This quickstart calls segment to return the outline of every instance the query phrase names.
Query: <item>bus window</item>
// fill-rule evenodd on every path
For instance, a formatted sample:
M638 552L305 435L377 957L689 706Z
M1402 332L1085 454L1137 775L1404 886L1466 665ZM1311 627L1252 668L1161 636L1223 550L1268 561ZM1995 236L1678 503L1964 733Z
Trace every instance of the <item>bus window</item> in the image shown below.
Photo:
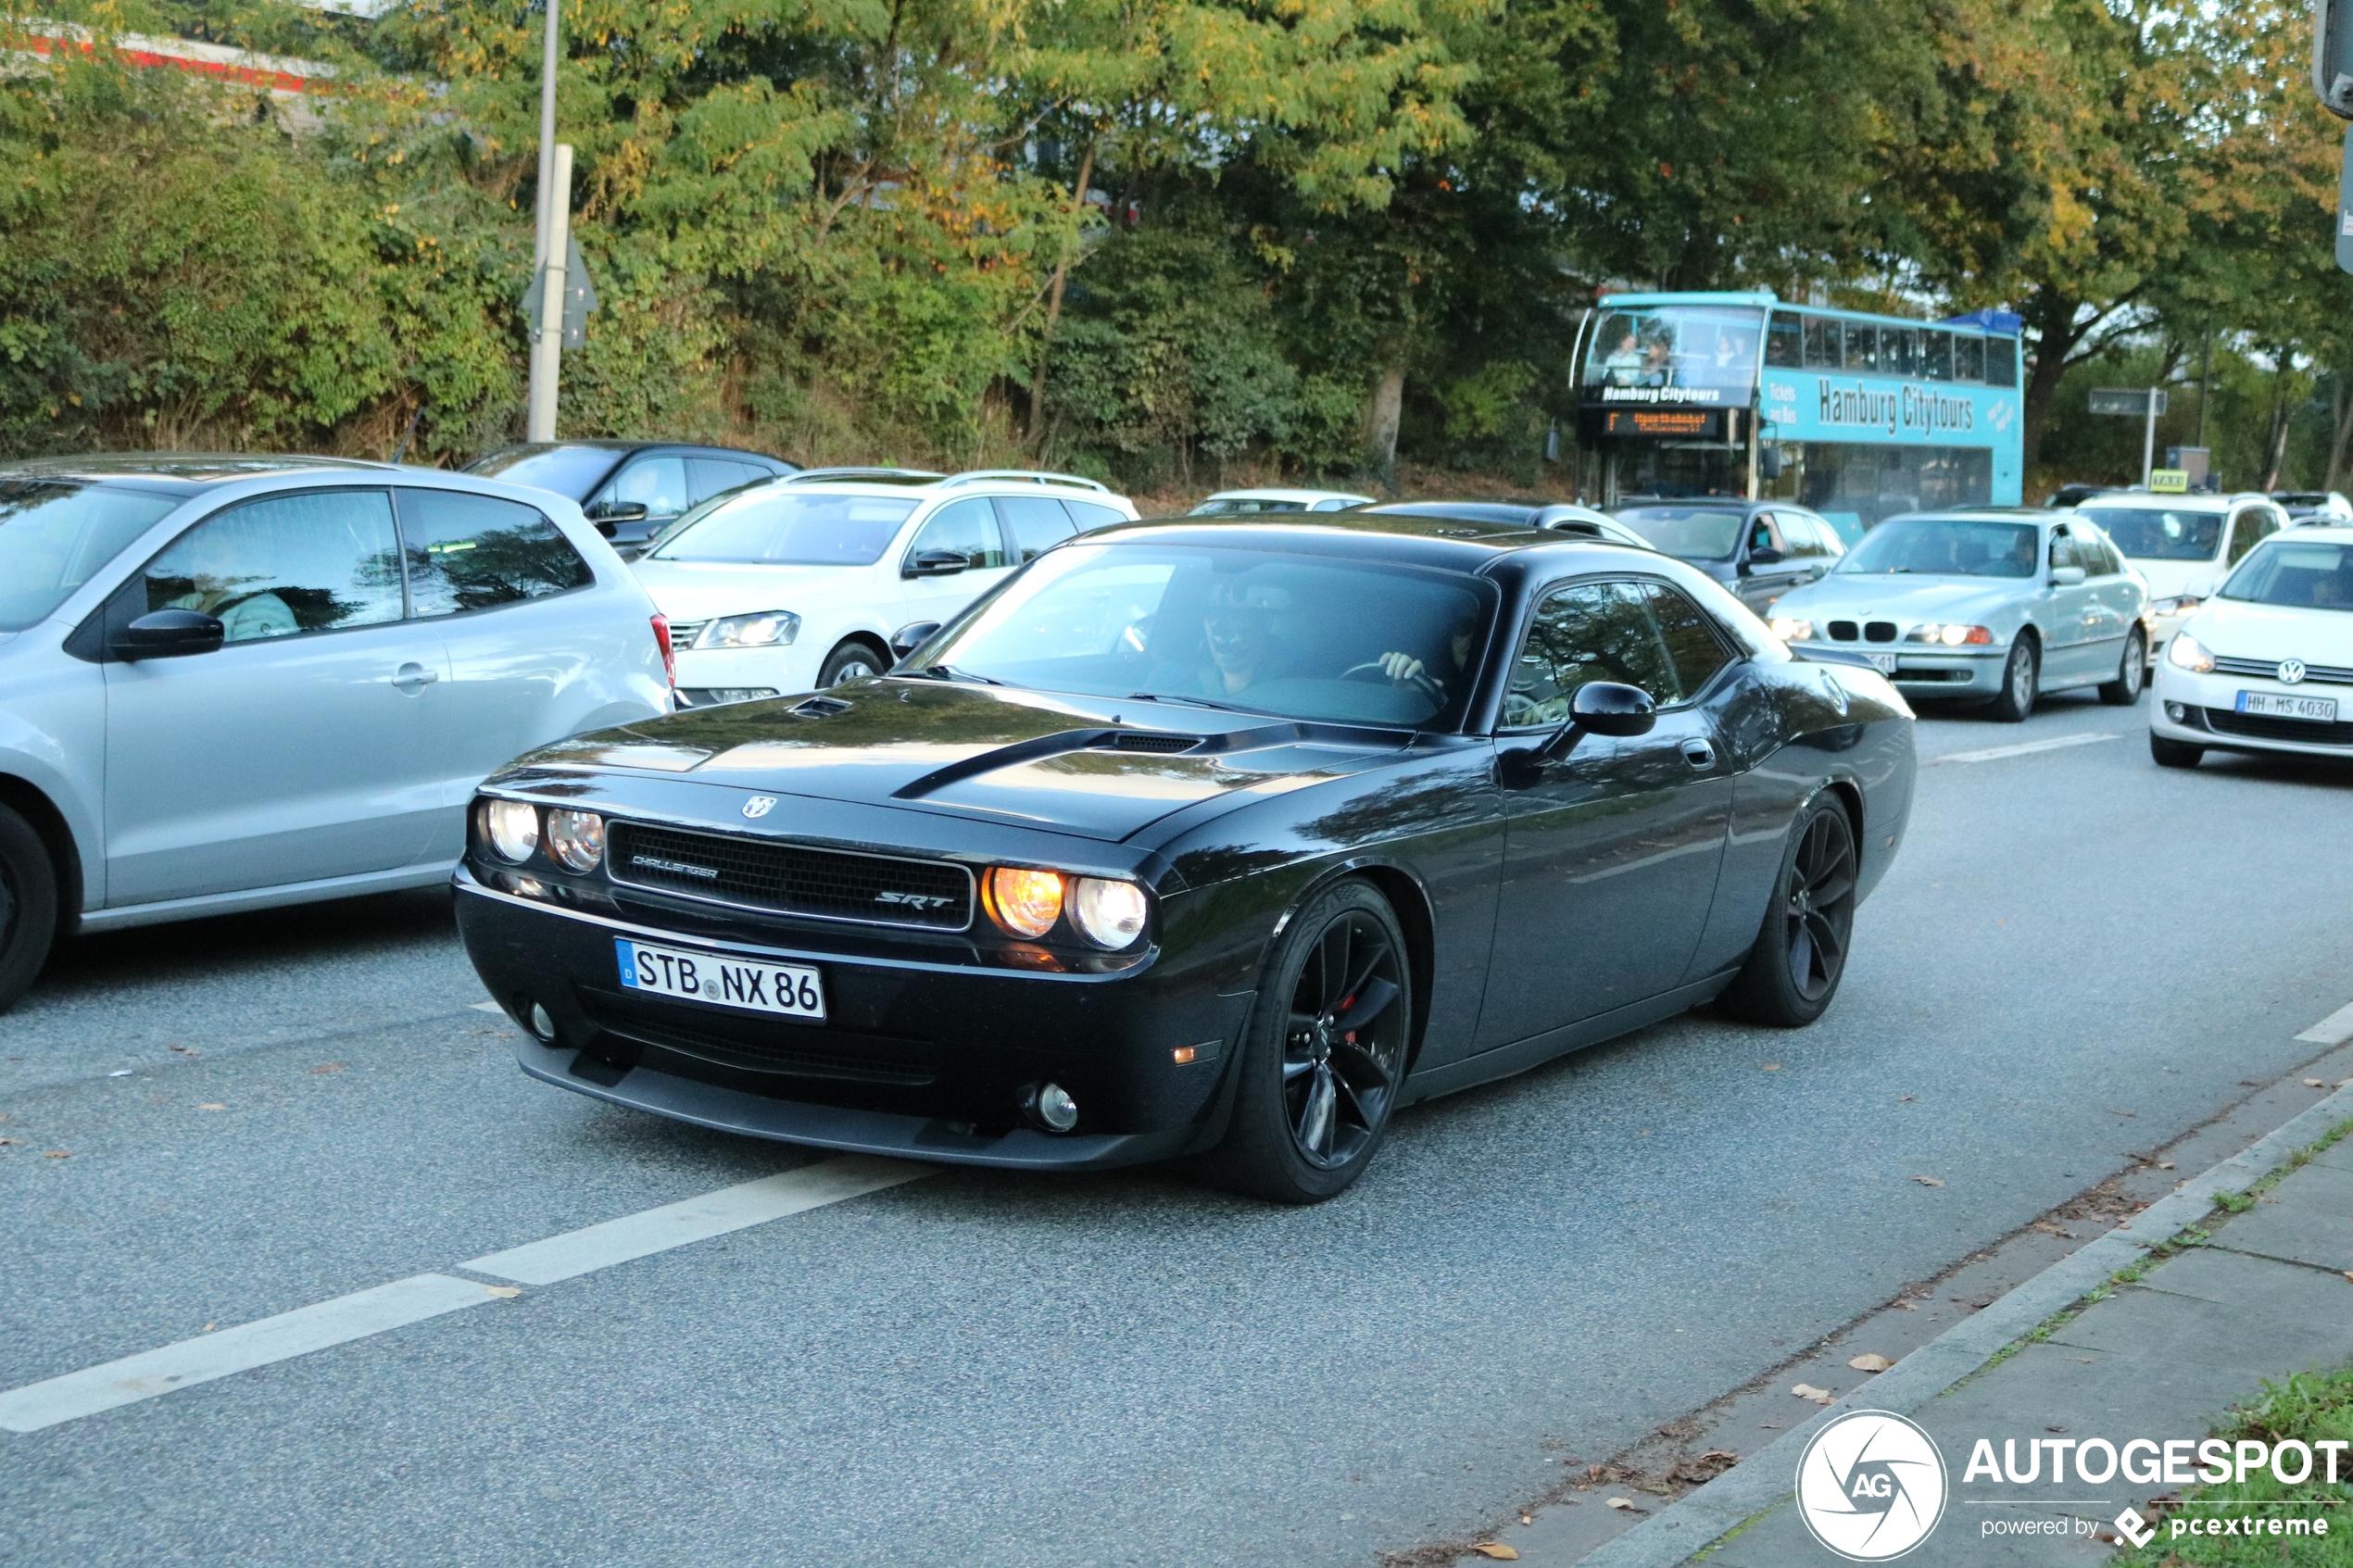
M1851 370L1876 370L1881 368L1879 355L1878 328L1872 323L1848 321L1843 323L1845 369Z
M1895 376L1912 377L1919 375L1920 332L1918 329L1883 327L1881 331L1881 370Z
M1585 386L1625 387L1697 387L1745 391L1755 384L1758 339L1764 325L1763 313L1754 308L1698 306L1663 307L1628 306L1604 311L1587 354L1582 381Z
M1931 329L1922 331L1922 378L1934 382L1950 382L1953 378L1952 337L1950 333Z
M1985 367L1985 340L1972 333L1957 333L1954 337L1955 361L1955 381L1975 383L1983 382Z
M1840 327L1837 321L1817 317L1804 319L1804 364L1806 369L1839 369L1842 364Z
M2005 336L1989 336L1985 341L1985 383L1991 386L2012 387L2017 385L2017 339Z
M1771 317L1767 344L1766 361L1769 367L1795 369L1802 365L1802 330L1800 318L1787 312L1775 311Z

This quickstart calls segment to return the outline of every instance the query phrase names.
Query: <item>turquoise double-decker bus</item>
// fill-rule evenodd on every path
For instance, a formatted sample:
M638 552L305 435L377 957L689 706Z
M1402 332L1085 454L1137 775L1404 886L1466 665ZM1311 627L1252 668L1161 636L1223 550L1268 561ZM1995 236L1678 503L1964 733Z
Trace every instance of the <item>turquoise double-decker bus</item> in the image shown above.
M2020 345L2017 316L1995 310L1935 322L1784 303L1770 292L1624 294L1603 296L1582 323L1579 342L1579 492L1610 507L1636 497L1732 496L1795 501L1831 520L1851 543L1881 520L1906 511L1966 505L2019 504L2021 497Z

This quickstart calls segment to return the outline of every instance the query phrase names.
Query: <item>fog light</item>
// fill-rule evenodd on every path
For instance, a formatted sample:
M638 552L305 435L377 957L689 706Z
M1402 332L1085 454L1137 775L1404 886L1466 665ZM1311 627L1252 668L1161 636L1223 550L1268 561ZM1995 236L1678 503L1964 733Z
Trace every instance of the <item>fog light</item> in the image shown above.
M2169 720L2177 723L2185 722L2188 717L2187 706L2178 702L2169 701L2164 704L2164 709Z
M1048 1083L1039 1087L1032 1098L1031 1109L1039 1122L1050 1130L1058 1133L1065 1133L1074 1128L1078 1118L1078 1109L1074 1098L1057 1084Z
M989 874L990 910L999 923L1013 935L1034 938L1043 935L1053 927L1063 909L1063 884L1061 874L1051 872L999 866Z
M552 1042L556 1035L556 1027L553 1019L542 1004L533 1003L529 1010L526 1022L528 1027L535 1035L544 1042Z

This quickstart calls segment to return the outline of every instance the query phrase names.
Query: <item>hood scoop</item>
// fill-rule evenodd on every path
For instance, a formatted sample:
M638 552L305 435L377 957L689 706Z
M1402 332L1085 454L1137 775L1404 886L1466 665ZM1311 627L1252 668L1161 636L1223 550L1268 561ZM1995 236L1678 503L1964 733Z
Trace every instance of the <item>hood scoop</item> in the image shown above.
M824 696L813 696L793 706L789 710L799 717L812 719L827 717L850 710L852 705L847 701Z
M1134 732L1120 732L1096 741L1090 748L1106 746L1114 751L1157 754L1176 754L1189 751L1202 744L1201 736Z

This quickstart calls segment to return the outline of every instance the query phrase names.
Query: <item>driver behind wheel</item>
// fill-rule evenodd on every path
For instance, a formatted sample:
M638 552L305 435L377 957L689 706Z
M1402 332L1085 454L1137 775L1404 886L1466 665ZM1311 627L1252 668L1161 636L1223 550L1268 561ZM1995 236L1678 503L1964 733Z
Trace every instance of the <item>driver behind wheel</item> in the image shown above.
M1202 695L1221 696L1236 695L1278 675L1275 619L1294 608L1291 592L1278 583L1220 582L1213 588L1202 621L1211 667L1195 671Z
M1396 684L1426 683L1440 708L1453 695L1457 683L1467 674L1479 627L1479 615L1475 604L1462 608L1448 634L1444 651L1427 660L1405 651L1385 651L1375 661L1389 679Z

